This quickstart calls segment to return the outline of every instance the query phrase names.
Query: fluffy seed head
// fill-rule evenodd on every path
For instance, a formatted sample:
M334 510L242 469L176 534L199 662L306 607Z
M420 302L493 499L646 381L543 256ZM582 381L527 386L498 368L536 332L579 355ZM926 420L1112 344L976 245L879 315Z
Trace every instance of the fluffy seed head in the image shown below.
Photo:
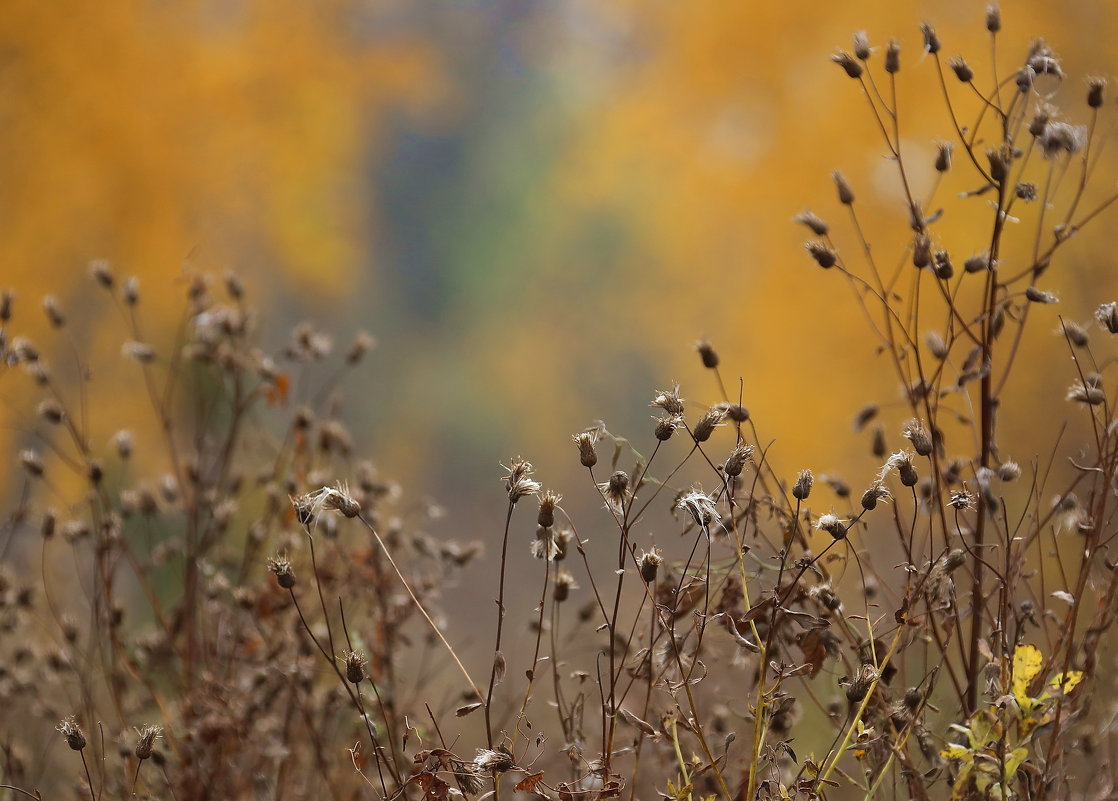
M998 33L1001 29L1001 15L999 7L995 4L989 4L986 8L986 12L985 23L987 31L993 34Z
M941 142L937 144L937 153L934 165L936 171L940 173L944 173L950 170L952 163L953 145L949 142Z
M531 478L533 467L531 463L518 458L511 461L504 480L510 502L514 504L525 496L536 495L541 488L541 484Z
M162 737L163 729L159 726L149 725L138 729L138 739L134 750L134 754L138 759L142 761L151 757L154 751L154 744L156 740Z
M891 498L891 494L887 488L880 482L876 482L863 493L861 500L862 508L868 511L875 509L879 501L887 501Z
M541 527L550 528L554 523L554 512L562 496L554 491L549 490L539 497L539 509L537 522Z
M114 277L108 261L104 260L95 260L90 263L89 268L90 274L99 285L106 289L111 289L114 282Z
M638 561L640 574L642 578L645 582L650 584L654 582L657 576L659 567L663 562L662 550L654 547L649 550L641 553Z
M708 369L715 369L719 364L719 357L712 344L709 340L701 339L694 346L701 358L703 366Z
M1106 78L1099 76L1093 76L1088 79L1088 86L1087 103L1090 108L1098 108L1103 105L1104 93L1107 83Z
M512 768L514 764L511 753L502 746L498 746L497 750L479 749L474 760L474 765L477 770L482 772L501 773L505 772Z
M829 245L819 240L812 240L804 243L805 248L821 268L828 269L836 264L838 259L837 254Z
M948 60L948 64L953 71L959 81L963 83L970 83L974 77L973 71L961 56L957 56Z
M584 467L591 468L597 464L597 458L595 447L597 436L596 432L586 431L573 436L572 439L576 444L578 448L580 456L580 462Z
M900 66L899 56L900 50L899 43L894 39L890 39L886 49L884 64L886 72L890 74L895 74L899 72Z
M823 514L817 521L815 527L830 534L836 540L841 540L846 538L847 534L847 528L844 522L837 516L833 514Z
M675 509L689 513L696 525L708 531L712 523L720 521L721 517L712 498L698 489L694 489L680 497L676 504Z
M722 424L727 413L722 409L718 407L712 407L697 421L693 429L692 434L696 443L701 443L707 441L712 434L715 428Z
M866 31L858 31L853 36L853 45L854 55L861 61L867 61L871 54L871 48Z
M286 556L269 557L267 560L267 567L269 571L275 574L278 585L283 589L290 589L294 587L296 582L296 577Z
M365 667L367 660L357 650L348 650L343 655L345 666L346 679L351 683L358 684L365 679Z
M792 491L793 497L800 501L806 500L809 496L813 487L814 481L814 477L811 469L805 469L800 472L793 486Z
M816 236L826 236L829 231L829 225L810 210L806 210L795 216L794 220L810 229Z
M659 390L650 405L660 408L670 415L677 416L681 416L684 411L683 399L680 398L680 387L677 385L669 390Z
M905 426L902 431L902 436L911 442L916 453L921 456L927 456L932 452L933 446L932 437L922 421L915 419L911 419Z
M1099 306L1095 313L1095 317L1098 322L1112 334L1118 334L1118 303L1114 302L1109 302Z
M920 28L923 35L925 50L931 54L935 54L939 52L941 48L941 44L937 34L933 26L926 22L921 24Z
M857 79L861 77L863 70L862 64L850 53L844 50L840 50L831 57L832 61L842 67L846 74L851 78Z
M568 600L571 590L579 588L572 574L565 569L560 569L555 577L553 589L553 599L557 602L561 603Z
M843 175L836 170L832 172L832 177L836 187L840 203L844 205L850 205L855 201L855 196L851 187Z
M740 475L746 463L752 459L752 447L743 442L739 442L726 460L724 470L727 475L734 477Z
M65 739L68 745L72 750L81 751L86 747L87 741L81 729L76 722L73 716L61 720L56 729Z
M625 502L628 496L628 489L630 480L628 474L623 471L615 471L606 482L600 483L598 486L606 500L607 506L619 514L623 512Z

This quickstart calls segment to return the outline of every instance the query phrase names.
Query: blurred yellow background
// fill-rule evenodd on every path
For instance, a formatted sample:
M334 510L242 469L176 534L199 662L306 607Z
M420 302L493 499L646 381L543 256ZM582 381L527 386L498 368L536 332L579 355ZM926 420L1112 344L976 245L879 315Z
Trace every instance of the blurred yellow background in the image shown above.
M347 411L361 446L416 495L434 495L450 507L496 520L501 512L498 462L517 452L535 461L546 484L583 482L568 435L603 417L616 432L651 440L648 399L676 380L698 408L720 398L689 344L704 335L716 343L731 388L743 379L744 397L783 469L873 470L863 439L850 433L850 419L864 401L898 398L897 386L841 280L810 263L793 217L808 205L833 222L840 245L853 250L828 174L838 167L854 185L869 236L887 264L902 257L907 231L893 171L861 92L828 58L864 28L879 57L890 35L902 42L901 133L919 195L931 187L935 141L954 137L917 25L934 22L949 56L962 52L988 86L990 55L981 2L800 3L476 0L449 3L378 0L87 3L10 0L0 22L0 283L18 293L18 330L43 336L39 297L57 294L73 321L74 345L116 356L123 331L85 273L90 258L109 258L119 276L139 276L149 337L166 346L181 316L184 276L192 270L240 272L259 308L269 348L283 343L287 327L304 318L320 322L344 341L362 328L382 343L361 376L348 384ZM1019 65L1032 38L1043 34L1063 59L1068 78L1057 99L1072 122L1085 121L1085 75L1115 73L1116 8L1092 2L1006 4L998 65L1002 78ZM1083 320L1115 291L1106 222L1074 241L1050 277L1067 317ZM985 200L950 197L974 186L960 167L937 197L953 209L941 227L959 260L981 249ZM144 405L110 366L90 384L91 422L105 439ZM27 381L15 375L0 383L8 453L30 425ZM1030 347L1059 356L1055 313L1044 309ZM1016 379L1030 392L1029 359ZM960 89L954 98L973 112L973 100Z

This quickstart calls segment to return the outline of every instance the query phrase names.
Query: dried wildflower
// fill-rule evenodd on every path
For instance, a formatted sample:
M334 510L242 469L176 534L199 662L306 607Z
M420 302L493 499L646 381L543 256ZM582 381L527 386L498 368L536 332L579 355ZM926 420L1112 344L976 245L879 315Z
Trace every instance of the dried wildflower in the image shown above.
M638 559L639 571L642 578L645 582L651 584L655 582L658 572L659 567L663 562L663 558L662 551L658 548L654 547L649 550L641 553Z
M952 508L958 511L963 511L973 509L975 499L973 494L964 488L952 491L947 505Z
M852 78L857 79L862 76L863 68L861 64L848 52L844 50L840 50L831 57L832 61L842 67L848 76Z
M554 513L557 506L562 497L560 494L550 490L539 497L538 526L550 528L554 523Z
M1032 45L1027 65L1035 75L1050 75L1059 80L1064 77L1062 67L1055 55L1045 44L1043 40L1039 40Z
M267 569L271 572L275 574L278 585L282 588L289 590L295 586L296 578L288 559L285 557L269 557L267 560Z
M498 746L497 750L479 749L474 760L474 767L480 772L502 773L507 771L514 766L513 756L504 746Z
M112 443L121 459L128 459L132 455L133 449L133 436L130 430L123 429L116 432L112 438Z
M949 59L948 64L960 82L965 83L970 83L974 77L973 71L961 56L957 56Z
M1101 386L1101 378L1094 374L1090 374L1083 382L1077 381L1068 389L1067 400L1079 402L1094 406L1103 404L1106 400L1104 391Z
M809 469L805 469L800 472L792 489L792 493L793 497L800 501L806 500L809 496L813 487L814 479L813 472Z
M607 506L620 515L624 509L624 504L628 496L629 476L623 471L615 471L607 482L599 483L598 486L605 498Z
M577 589L578 585L570 572L564 569L560 569L555 577L553 589L553 599L559 603L565 602L569 597L571 590Z
M842 607L842 602L829 584L813 585L807 594L829 611L836 611Z
M748 409L742 405L723 401L715 404L713 408L719 409L725 413L725 418L736 423L742 423L748 421L750 417L750 413Z
M832 172L832 178L836 187L840 203L844 205L850 205L855 201L855 196L851 187L843 175L836 170Z
M81 729L76 722L74 717L72 716L61 720L56 729L65 739L68 745L72 750L81 751L86 747L87 741Z
M751 461L753 448L744 442L739 442L735 447L726 461L724 465L724 470L727 475L734 477L740 475L746 463Z
M1015 196L1025 202L1031 202L1037 200L1038 194L1036 184L1031 182L1019 182L1015 188Z
M450 762L452 772L459 788L465 796L478 795L484 788L484 783L477 770L472 763L465 763L452 758Z
M561 554L560 545L557 540L556 533L551 527L538 526L533 540L530 546L530 552L533 558L555 561L559 559Z
M863 494L861 500L861 505L864 510L871 511L875 509L879 501L887 501L891 499L891 494L887 488L879 481L869 487Z
M950 170L952 163L953 145L949 142L941 142L937 144L937 152L934 167L937 172L944 173Z
M663 416L658 418L654 417L656 424L654 431L655 436L658 441L663 442L669 440L675 431L683 425L682 417L674 416Z
M933 447L933 443L931 435L921 420L913 419L906 423L901 433L903 437L911 442L916 453L921 456L928 456L932 451Z
M346 355L346 362L350 365L356 365L362 360L365 354L376 347L376 340L367 331L359 331Z
M721 521L721 517L712 498L698 489L694 489L680 497L675 506L677 510L684 511L690 514L696 525L709 532L709 526L713 523Z
M28 448L20 451L19 456L19 460L23 468L28 475L35 478L43 476L44 471L44 465L38 452L33 449Z
M865 30L856 32L853 36L853 45L854 55L861 61L867 61L871 54L871 49L867 33Z
M159 726L150 725L137 729L138 739L133 754L141 761L148 759L153 755L155 739L156 740L162 737L163 729Z
M114 282L114 277L109 264L108 260L95 260L89 263L89 270L90 274L99 285L106 289L111 289Z
M351 683L358 684L365 679L365 666L368 660L356 650L349 650L343 653L343 658L345 665L345 672L347 680Z
M714 429L722 424L726 415L725 411L716 406L709 409L696 423L692 432L692 436L696 443L701 443L707 441L713 433Z
M1012 160L1012 154L1001 148L991 148L986 150L986 155L989 167L989 173L992 181L999 184L1005 181L1008 177L1009 167Z
M829 226L820 218L808 209L799 214L794 218L795 222L802 224L809 228L816 236L826 236L829 231Z
M1055 294L1041 290L1034 286L1029 286L1025 291L1025 297L1032 302L1042 304L1049 304L1059 302L1058 298Z
M122 299L125 304L129 306L134 306L138 303L139 297L139 283L138 278L132 276L125 281L121 291Z
M914 266L920 269L928 267L932 261L932 253L931 240L928 234L923 231L918 231L914 237L912 262Z
M37 413L39 417L52 424L59 424L65 417L65 412L61 405L53 399L48 398L42 401L37 408Z
M891 471L896 470L903 486L910 487L915 486L918 481L918 474L912 462L913 454L902 451L898 451L890 456L883 467L879 476L879 481L883 481Z
M935 29L927 22L921 24L920 29L924 39L924 46L927 53L934 54L939 52L941 48L941 44Z
M948 280L954 276L954 270L947 250L936 250L933 255L933 271L937 278L941 280Z
M1002 481L1009 482L1016 480L1020 476L1021 470L1018 464L1012 461L1006 461L1001 464L998 469L998 476Z
M1085 145L1087 136L1085 126L1073 126L1064 122L1051 122L1045 129L1043 134L1036 139L1041 148L1043 156L1048 159L1053 159L1064 153L1072 154L1078 152Z
M62 310L58 299L49 295L44 297L42 303L44 311L51 326L55 329L60 329L64 327L66 323L66 318Z
M1107 83L1106 77L1093 76L1088 78L1088 86L1087 103L1090 108L1097 109L1103 105L1104 93Z
M885 71L890 74L896 74L900 68L899 54L900 50L899 43L894 39L890 39L886 49L886 53L884 61Z
M833 514L824 514L816 520L815 528L827 532L836 540L844 539L847 535L847 528L844 522L837 516Z
M717 368L720 362L719 357L712 344L709 340L701 339L694 346L701 358L702 363L705 368L710 369Z
M964 271L969 274L987 271L990 266L990 260L989 253L981 253L967 258L964 263Z
M947 358L949 351L947 344L939 331L928 331L925 335L925 344L931 354L937 359L941 361Z
M324 486L311 492L290 499L299 522L308 526L312 524L321 513L329 511L338 511L348 518L355 518L360 514L361 506L350 494L347 486L340 482L334 487Z
M1056 332L1058 334L1065 337L1070 343L1076 347L1083 348L1089 344L1089 335L1085 328L1074 321L1062 320Z
M155 351L149 344L133 341L128 341L122 345L121 354L143 364L151 363L155 358Z
M1032 89L1034 82L1036 73L1031 66L1026 65L1018 71L1015 77L1015 83L1019 92L1023 94L1028 92Z
M986 8L985 26L988 32L995 34L1001 30L1001 16L999 7L995 4L989 4Z
M846 686L846 695L849 702L854 703L860 703L866 696L870 688L878 678L878 671L870 664L863 664L860 669L858 674L852 679L847 681Z
M580 462L584 467L591 468L595 466L597 462L597 457L595 449L595 445L597 438L597 431L586 431L573 436L572 439L576 444L578 448L580 456Z
M681 416L684 411L683 399L679 396L680 388L678 384L670 390L660 390L650 405L661 408L670 415L677 416Z
M531 463L518 458L512 461L507 474L504 479L510 503L514 504L525 496L536 495L541 488L541 484L530 478L534 468Z
M855 432L861 431L870 422L876 417L879 412L879 406L874 403L869 403L861 409L855 417L852 426Z
M1118 303L1114 302L1109 302L1099 306L1095 313L1096 320L1112 334L1118 334Z
M837 262L838 258L837 254L830 246L823 242L818 240L812 240L804 244L805 248L821 268L828 269L834 266Z
M18 361L29 364L38 362L40 357L37 349L31 341L23 337L14 337L11 342L10 349Z
M14 302L14 296L11 290L6 289L0 292L0 323L6 323L10 321L12 314L12 310Z

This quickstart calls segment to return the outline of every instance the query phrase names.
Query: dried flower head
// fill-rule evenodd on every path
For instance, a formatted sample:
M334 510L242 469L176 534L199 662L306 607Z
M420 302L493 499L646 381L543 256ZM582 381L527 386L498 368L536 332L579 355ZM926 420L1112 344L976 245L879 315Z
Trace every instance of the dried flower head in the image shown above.
M139 297L139 282L137 277L133 276L127 279L124 283L121 290L122 301L128 306L134 306L138 303Z
M862 64L850 53L844 50L838 50L831 58L832 61L842 67L848 76L852 78L857 79L861 77L863 72Z
M740 404L723 401L714 405L714 408L718 409L724 412L725 418L736 423L742 423L748 421L750 417L749 409Z
M963 511L973 509L975 499L973 493L967 491L965 487L961 489L952 491L947 505L952 508L958 511Z
M792 489L792 494L795 499L799 501L806 500L809 496L813 487L814 481L814 477L811 469L805 469L800 472Z
M657 576L659 567L663 562L663 558L662 551L658 548L654 547L646 551L642 552L638 558L639 570L641 577L645 582L650 584L654 582Z
M541 484L531 478L533 467L531 463L518 458L511 461L507 474L504 479L510 503L514 504L526 496L536 495L541 488Z
M38 452L33 449L28 448L20 451L19 456L19 460L23 468L28 475L32 477L41 477L44 472L44 465Z
M347 680L353 684L358 684L364 680L365 676L365 667L368 661L362 654L355 650L348 650L343 653L343 660L345 664L345 672Z
M571 591L579 587L572 574L565 569L560 569L555 577L553 589L553 599L557 602L562 603L568 599Z
M985 26L988 32L995 34L999 32L1002 24L1000 10L997 4L990 3L986 8Z
M683 425L683 421L681 417L668 415L660 417L652 417L656 422L654 433L657 440L661 442L669 440L675 431Z
M669 390L662 390L658 391L650 406L661 408L670 415L677 416L681 416L684 411L683 399L680 398L680 387L677 385Z
M1089 335L1086 329L1077 322L1062 319L1055 333L1066 338L1070 343L1076 347L1081 348L1087 347L1089 343Z
M847 680L845 690L847 698L850 703L861 703L878 677L878 671L870 664L863 664L858 673L853 679Z
M138 739L134 750L134 754L138 759L142 761L151 757L154 751L154 744L156 740L162 737L163 730L161 726L150 725L137 729Z
M366 331L361 331L357 333L351 346L346 355L346 362L350 365L356 365L362 360L365 354L376 347L376 339Z
M51 326L55 329L60 329L64 327L66 323L66 318L56 297L48 295L44 297L42 302L44 311Z
M585 467L590 468L594 467L597 462L597 457L595 447L598 436L597 430L591 430L582 432L572 436L572 440L576 443L579 451L581 464Z
M911 442L916 453L921 456L927 456L933 451L933 441L930 433L922 421L917 419L911 419L904 427L901 433L903 437Z
M941 44L937 34L933 26L926 22L921 24L920 29L924 39L924 46L927 53L934 54L939 52L941 48Z
M87 741L81 729L76 722L74 717L72 716L61 720L56 729L65 739L68 745L72 750L81 751L86 747Z
M739 442L735 447L727 459L724 465L724 470L727 475L734 477L740 475L744 468L745 464L752 459L753 448L749 445L743 442Z
M694 347L699 354L704 367L708 369L716 369L720 362L719 357L711 342L704 338L695 343Z
M867 61L871 54L871 47L868 38L867 31L857 31L853 36L853 45L854 55L861 61Z
M890 456L883 467L879 475L879 481L883 481L891 471L896 470L903 486L910 487L915 486L918 481L918 475L912 461L914 454L903 451L898 451Z
M1095 313L1095 317L1098 322L1112 334L1118 333L1118 303L1114 302L1109 302L1099 306Z
M628 490L630 479L627 473L621 470L613 472L608 481L597 484L605 499L607 507L619 514L623 513L625 502L628 496Z
M690 514L696 525L708 531L711 524L720 521L721 517L712 498L704 493L699 489L693 489L680 497L675 506L677 510L684 511Z
M111 289L114 282L114 277L110 266L107 260L98 259L90 262L89 267L90 274L99 285L106 289Z
M939 142L937 145L937 152L934 167L937 172L942 173L949 171L952 165L953 144L949 142Z
M804 243L805 248L820 267L827 269L831 268L837 263L838 259L837 253L826 243L818 240L812 240Z
M1101 76L1090 76L1087 81L1088 86L1087 103L1090 108L1098 108L1103 105L1104 93L1107 83L1106 78Z
M974 77L973 71L961 56L957 56L949 59L948 64L960 82L965 83L970 83Z
M899 56L900 50L899 43L894 39L890 39L886 49L886 53L884 61L885 71L890 74L895 74L899 72L900 66Z
M1083 403L1094 406L1103 404L1106 399L1105 394L1101 386L1101 377L1096 374L1089 374L1084 381L1077 381L1068 389L1067 400Z
M704 414L696 423L692 431L693 440L697 443L701 443L707 441L713 433L714 429L722 424L726 416L726 411L716 406L710 408Z
M836 170L832 172L832 178L835 184L840 203L844 205L850 205L855 201L855 196L851 187L843 175Z
M1021 470L1018 464L1013 461L1005 461L998 468L998 476L1002 481L1009 482L1016 480L1020 476Z
M155 352L153 348L145 343L133 341L129 341L122 344L121 354L143 364L151 363L155 358Z
M875 509L879 501L887 501L891 499L891 494L887 488L878 480L864 492L861 499L862 508L868 511Z
M795 222L802 224L809 228L816 236L826 236L829 231L829 225L810 210L805 210L799 214L794 218Z
M333 487L324 486L311 492L290 498L299 522L306 526L312 525L322 512L335 511L341 512L346 518L355 518L360 514L361 506L350 494L346 484L339 482Z
M498 746L496 750L484 749L479 749L474 760L474 765L477 770L482 772L499 773L506 772L514 766L513 756L504 746Z
M538 526L550 528L554 523L554 516L555 510L562 497L561 495L553 491L549 490L538 498L539 503L538 520Z
M837 516L831 513L820 516L816 522L815 527L819 530L824 531L831 535L835 540L845 539L847 535L847 527L843 521Z
M289 561L286 556L269 557L267 560L267 567L269 571L275 574L277 582L281 588L289 590L295 586L296 578Z
M1086 144L1087 135L1086 128L1082 126L1074 126L1064 122L1050 122L1045 128L1043 133L1037 138L1037 142L1041 148L1043 156L1048 159L1053 159L1064 153L1072 154L1077 152Z

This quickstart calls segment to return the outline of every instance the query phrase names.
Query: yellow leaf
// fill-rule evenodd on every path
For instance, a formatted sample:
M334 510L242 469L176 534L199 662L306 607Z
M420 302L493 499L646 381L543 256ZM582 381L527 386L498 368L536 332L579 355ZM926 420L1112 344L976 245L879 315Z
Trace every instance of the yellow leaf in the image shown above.
M1013 660L1013 694L1022 708L1029 708L1031 700L1027 693L1028 686L1032 680L1040 672L1043 660L1041 652L1035 647L1031 645L1022 645L1015 648Z
M940 751L940 756L946 759L971 761L973 758L972 752L963 746L959 745L950 745Z

